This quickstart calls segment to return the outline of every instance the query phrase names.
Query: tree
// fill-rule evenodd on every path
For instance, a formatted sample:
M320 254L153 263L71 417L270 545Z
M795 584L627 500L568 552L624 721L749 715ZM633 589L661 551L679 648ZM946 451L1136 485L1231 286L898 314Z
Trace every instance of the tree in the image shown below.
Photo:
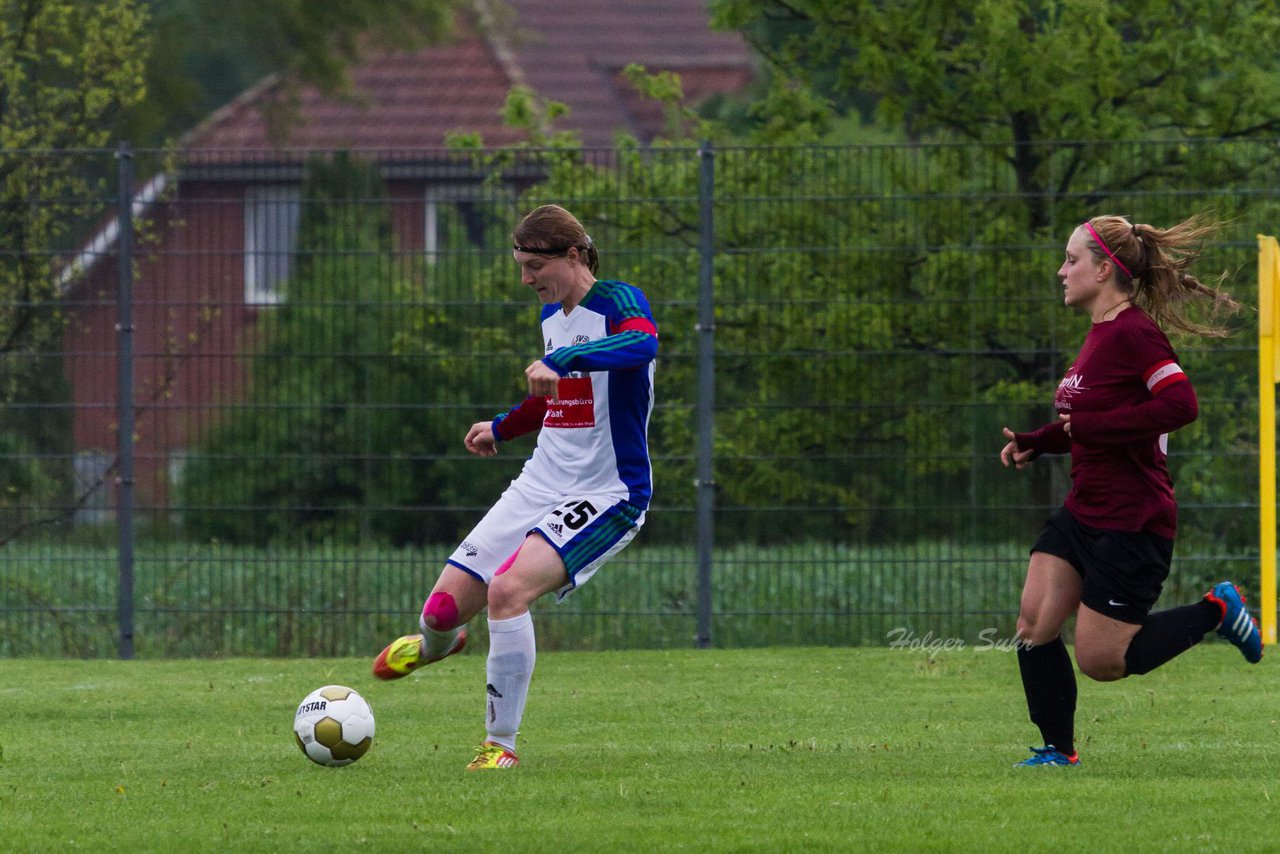
M1170 223L1204 208L1236 220L1232 233L1238 240L1267 225L1268 204L1231 191L1275 170L1280 154L1267 140L1280 131L1280 62L1272 47L1280 28L1271 3L1112 3L1105 0L930 0L712 0L714 25L742 30L768 61L775 80L769 96L758 108L757 139L815 138L832 116L850 112L878 120L879 132L916 144L910 149L862 152L864 157L898 161L880 168L886 182L866 199L876 214L862 223L887 252L888 264L858 267L858 285L915 307L893 320L895 345L925 354L974 351L976 355L929 374L929 393L967 388L1015 423L1040 423L1049 389L1079 340L1074 316L1041 316L1053 303L1028 296L1039 281L1051 286L1053 269L1071 225L1096 212L1122 212L1152 223ZM1196 367L1198 382L1220 396L1247 396L1249 372L1235 359L1218 356ZM1183 493L1246 495L1236 471L1216 479L1194 471ZM936 430L913 446L939 461L947 436ZM1248 443L1229 422L1215 438L1223 444ZM948 435L991 433L992 424L976 421ZM1039 503L1054 501L1048 478L1037 483ZM1250 282L1237 276L1229 288L1247 299ZM1001 254L969 251L984 244L1010 247ZM1199 424L1181 440L1208 441ZM982 307L1025 306L1028 316ZM796 118L779 127L776 114ZM980 491L977 481L955 486ZM977 287L981 303L966 299ZM1017 402L1028 406L1020 422ZM1183 197L1159 194L1177 188ZM947 198L965 198L959 209Z
M474 388L454 382L457 340L501 341L480 318L450 318L443 306L458 302L458 292L443 292L419 258L407 259L396 253L385 192L376 165L341 153L308 161L295 270L283 289L284 301L263 315L246 346L252 368L247 402L230 413L189 456L181 487L185 529L193 538L262 545L278 542L381 542L399 544L456 540L469 519L454 506L459 493L496 488L497 468L468 479L454 474L448 451L460 448L466 425L456 411L473 401Z
M717 401L716 448L722 529L729 539L866 538L1009 536L1008 514L970 514L972 506L1056 502L1057 469L1037 466L1033 495L988 464L1002 423L1031 427L1048 419L1052 389L1083 334L1084 323L1054 299L1054 276L1067 232L1090 209L1133 204L1125 189L1139 166L1148 171L1141 200L1143 221L1167 223L1188 215L1188 205L1243 211L1232 189L1249 179L1245 166L1273 155L1267 140L1229 142L1189 137L1185 142L1098 143L1076 164L1081 144L1039 139L1034 155L1055 169L1071 194L1020 192L1011 145L936 143L858 148L723 146L715 155ZM704 126L650 150L624 144L613 162L594 166L566 144L520 207L568 198L604 251L606 275L634 281L649 290L662 332L658 409L653 419L654 448L676 449L657 474L665 503L691 506L694 370L698 227L698 169L692 146L705 135L726 142L717 129ZM782 86L771 97L789 99L784 121L759 129L772 142L810 141L822 122L813 93ZM1193 365L1206 394L1247 397L1249 374L1237 357L1218 355ZM1178 443L1233 442L1247 423L1219 411ZM1209 479L1191 471L1183 490L1221 497L1245 495L1236 471ZM1234 232L1251 235L1267 213L1255 204ZM1033 228L1032 206L1040 205L1046 226Z
M145 12L138 0L4 0L0 5L0 235L0 412L0 505L18 526L31 522L31 508L64 505L69 501L69 469L50 462L67 453L69 421L59 404L67 398L60 384L60 336L63 326L58 279L59 248L74 224L101 213L89 207L107 191L102 158L65 150L105 146L114 120L144 97L143 70L149 46Z
M818 93L846 105L869 94L881 121L904 132L909 139L961 140L1000 145L1015 177L1033 233L1049 225L1051 196L1078 190L1098 152L1090 141L1177 138L1195 139L1257 137L1280 133L1280 60L1273 48L1280 26L1272 4L1263 0L1217 4L1151 1L1118 4L1105 0L929 0L713 0L713 24L744 31L781 79L807 84ZM1162 177L1171 180L1196 174L1198 164L1175 155L1164 162L1115 162L1107 180L1109 192L1135 188ZM1258 167L1255 162L1234 164L1237 175ZM1044 143L1074 143L1050 148Z

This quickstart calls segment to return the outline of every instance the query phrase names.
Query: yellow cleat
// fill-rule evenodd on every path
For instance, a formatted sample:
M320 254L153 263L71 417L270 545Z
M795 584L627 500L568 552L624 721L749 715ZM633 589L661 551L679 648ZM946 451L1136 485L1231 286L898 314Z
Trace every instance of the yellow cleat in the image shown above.
M467 767L468 771L496 769L507 769L517 767L519 760L515 753L502 745L487 741L480 746L478 754Z
M466 646L467 636L466 630L460 630L450 647L444 654L434 658L425 656L422 649L423 635L419 634L400 637L384 648L374 661L372 671L375 677L385 680L399 679L407 675L420 666L438 661L462 650Z

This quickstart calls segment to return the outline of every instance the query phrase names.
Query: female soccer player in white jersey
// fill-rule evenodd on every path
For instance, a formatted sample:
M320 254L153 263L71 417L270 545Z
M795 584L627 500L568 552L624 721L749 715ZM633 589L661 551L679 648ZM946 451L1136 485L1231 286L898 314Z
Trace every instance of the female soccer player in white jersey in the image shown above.
M514 255L522 280L541 300L541 335L546 351L525 369L529 397L509 411L471 426L464 440L467 450L482 457L496 455L499 443L539 430L536 447L518 476L447 561L420 614L421 633L397 638L378 655L372 668L375 677L394 680L461 650L466 642L465 624L487 606L490 637L486 691L486 738L469 770L502 769L517 766L516 739L535 662L535 637L529 607L537 598L553 590L561 600L631 542L643 523L652 492L647 432L653 401L657 329L644 293L628 283L596 279L599 254L578 219L560 206L544 205L529 213L513 231Z
M1227 295L1187 273L1211 227L1194 218L1164 230L1115 216L1097 216L1079 225L1070 237L1061 269L1065 304L1089 314L1093 322L1080 351L1055 392L1058 420L1027 434L1004 429L1003 465L1022 468L1043 453L1070 453L1072 484L1063 507L1050 517L1032 549L1018 617L1018 662L1031 719L1046 743L1020 766L1075 766L1074 721L1077 693L1072 663L1059 632L1070 614L1076 613L1075 651L1078 668L1091 679L1109 681L1149 672L1193 646L1213 629L1237 646L1250 663L1262 658L1261 636L1235 585L1221 581L1197 603L1151 613L1170 568L1178 513L1166 461L1167 434L1197 418L1196 396L1161 326L1195 334L1222 335L1221 330L1193 322L1183 313L1189 301L1205 301L1212 309L1237 307Z

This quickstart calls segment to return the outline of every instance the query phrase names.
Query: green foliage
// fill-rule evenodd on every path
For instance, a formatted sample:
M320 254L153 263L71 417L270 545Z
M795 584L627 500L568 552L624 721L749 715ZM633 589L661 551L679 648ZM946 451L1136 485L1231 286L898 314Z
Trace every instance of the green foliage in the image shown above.
M503 303L501 292L511 287L511 263L506 253L476 252L473 246L509 246L510 207L443 198L435 206L440 245L437 252L409 257L397 251L390 231L389 204L375 166L341 156L309 163L295 273L286 285L284 302L265 312L246 345L254 351L250 399L216 429L189 459L182 487L186 529L195 537L239 543L298 542L378 542L395 544L457 542L511 477L529 446L518 441L495 462L464 454L461 440L471 422L489 418L523 398L522 369L539 353L535 302ZM244 474L246 460L253 460L252 477Z
M118 112L138 102L145 93L142 74L149 43L144 31L147 17L138 0L23 0L7 0L0 8L0 127L0 151L101 146L108 140L110 122ZM15 184L11 166L5 169L6 191L12 194Z
M404 546L297 543L264 548L218 543L140 541L135 553L136 650L144 658L244 656L304 657L360 654L403 632L457 541L456 535L439 544ZM988 627L1011 631L1025 565L1025 543L971 546L944 540L870 547L808 542L765 547L725 542L715 552L713 604L715 643L728 648L785 645L879 645L893 626L969 635ZM540 648L575 650L682 648L692 641L698 600L697 561L693 547L663 544L646 528L644 536L562 604L547 597L534 605ZM16 543L6 549L0 600L0 656L111 657L117 636L116 583L119 571L113 542L105 536L99 545L71 545L62 540ZM1197 598L1218 573L1244 579L1256 562L1238 554L1216 562L1206 578L1180 571L1168 582L1165 597L1176 602ZM489 459L451 480L496 467ZM470 629L482 644L486 625L478 619Z
M1218 8L1201 4L1169 4L1152 0L1120 6L1103 0L1006 0L915 2L911 0L798 0L713 0L713 26L743 30L781 77L799 79L831 97L848 99L863 92L876 98L881 118L915 136L946 136L979 141L1014 142L1141 138L1154 133L1209 137L1265 134L1280 129L1280 110L1275 99L1277 57L1270 47L1280 32L1280 26L1269 3L1245 2Z
M840 0L714 0L712 25L743 30L778 80L805 87L842 110L873 109L881 122L911 139L960 140L998 144L1015 177L1034 233L1051 224L1048 194L1088 191L1082 184L1103 152L1088 141L1261 137L1280 131L1280 62L1271 47L1280 33L1280 22L1269 3L1169 4L1157 0L1119 5L1103 0L1027 0L1023 2L948 0L926 3L903 0L844 2ZM1118 157L1109 163L1106 189L1148 188L1153 178L1194 183L1203 164L1174 157L1164 162ZM1253 164L1238 164L1237 178L1275 162L1275 154L1256 154ZM1074 142L1054 150L1046 142Z
M938 146L721 148L715 152L715 257L717 377L716 454L721 517L717 532L729 540L772 541L794 537L911 538L922 530L958 536L1005 536L998 513L981 522L957 509L967 502L1049 505L1061 499L1058 482L1046 471L1015 481L992 465L1002 426L1027 429L1048 420L1053 387L1082 339L1087 324L1062 306L1054 275L1061 253L1062 235L1032 230L1025 195L1005 191L1016 179L998 147ZM569 197L601 248L607 275L634 281L655 299L662 339L653 447L677 454L658 468L663 500L691 506L694 461L680 450L694 447L698 213L698 161L690 149L622 148L608 166L592 167L561 151L545 182L526 195L526 206ZM1141 197L1142 221L1170 224L1186 215L1189 206L1247 212L1222 235L1228 244L1265 227L1266 207L1243 206L1233 190L1242 163L1267 152L1267 145L1163 145L1097 147L1097 158L1071 176L1081 192L1043 206L1054 223L1077 223L1089 205L1127 210L1134 199L1109 186L1110 176L1131 161L1171 164L1215 177L1217 190L1196 196L1148 193ZM1196 382L1207 399L1250 400L1249 371L1231 345L1203 345L1206 355L1194 364ZM1205 453L1222 433L1186 432L1174 442L1183 453ZM1218 473L1214 493L1232 489L1240 501L1252 493L1229 472ZM1204 260L1207 274L1225 257L1242 257L1224 246ZM1202 494L1197 466L1184 471L1190 496ZM1248 302L1250 282L1237 277L1229 287ZM1182 186L1151 174L1147 188ZM1071 146L1044 146L1056 156L1071 156Z
M1220 643L1198 648L1152 675L1104 685L1085 681L1080 686L1080 769L1013 769L1036 737L1026 718L1013 654L979 647L956 651L801 649L540 655L519 743L521 765L515 772L469 775L463 769L482 734L483 656L469 651L399 683L377 684L368 675L369 659L200 659L169 662L7 661L0 820L13 850L244 851L363 849L374 850L667 851L974 851L1149 850L1260 851L1272 846L1273 821L1265 796L1274 785L1276 683L1263 667L1245 668L1234 650ZM350 684L370 701L378 727L372 751L347 769L320 768L300 755L290 729L297 702L321 684ZM1045 821L1047 805L1079 800L1082 790L1124 821ZM447 798L436 787L390 784L419 779L450 780ZM495 822L494 803L515 807L511 816Z
M447 345L434 334L446 318L425 297L420 263L401 264L395 253L384 192L375 166L339 154L331 160L314 159L309 163L295 272L285 287L284 302L265 313L247 346L255 348L248 406L236 409L191 457L183 484L184 504L194 508L186 521L193 536L237 542L380 540L401 543L457 536L449 515L418 518L405 509L437 503L440 486L439 460L460 429L434 404L452 391L434 377L448 366ZM405 342L420 336L430 343L422 353L405 354ZM244 477L244 465L252 459L252 477Z
M50 368L51 359L40 360L43 370L6 372L14 400L0 408L0 536L6 540L32 523L44 520L53 508L66 505L79 497L73 493L72 473L63 456L60 465L50 459L50 454L55 451L64 453L69 443L71 414L65 405L71 394L62 371Z
M810 90L777 78L762 99L753 104L749 112L756 123L747 137L751 142L766 145L817 143L824 139L832 124L831 104Z
M735 536L814 535L837 519L851 536L909 536L903 525L971 535L972 520L897 512L947 496L1011 494L983 463L1003 424L1031 427L1045 420L1051 391L1086 328L1053 299L1053 275L1069 225L1095 213L1115 210L1155 224L1172 224L1198 209L1233 217L1222 241L1242 241L1269 223L1267 207L1232 192L1277 163L1275 146L1215 144L1210 137L1263 137L1280 127L1276 56L1257 36L1279 26L1261 3L1189 10L1152 2L1133 8L1098 2L1007 4L723 0L712 4L717 26L743 29L770 62L773 81L748 139L772 144L811 143L828 131L833 112L872 112L906 138L945 140L937 145L890 148L722 151L716 157L717 397L717 479L726 508L779 504L798 508L785 525L762 525L748 513ZM696 179L688 168L627 171L616 195L647 199L662 213L636 217L689 252L697 211L669 200L696 198ZM1195 365L1201 393L1225 401L1251 398L1247 373L1232 347ZM1208 476L1203 465L1186 466L1188 495L1250 496L1237 471ZM1046 506L1060 499L1056 478L1039 470L1028 478L1033 503ZM1175 442L1196 452L1221 434L1186 430ZM666 367L662 392L693 388L692 377ZM1115 141L1169 137L1186 142L1126 145ZM1247 302L1251 283L1236 278L1229 287ZM692 282L692 265L673 280ZM906 476L894 462L909 454ZM693 441L686 424L676 443ZM677 314L677 330L693 321Z
M64 404L70 396L60 366L61 337L66 321L59 273L66 256L58 255L76 224L102 215L94 201L108 191L101 164L63 150L105 146L113 120L144 95L142 70L148 48L145 14L138 0L25 0L0 3L0 234L4 235L0 264L0 474L0 536L73 501L68 464L70 419Z

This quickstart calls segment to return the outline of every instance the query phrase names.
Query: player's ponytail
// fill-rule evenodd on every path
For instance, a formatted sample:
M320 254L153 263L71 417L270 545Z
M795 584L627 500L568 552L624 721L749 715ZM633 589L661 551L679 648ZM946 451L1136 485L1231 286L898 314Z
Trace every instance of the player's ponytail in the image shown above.
M599 263L598 251L589 234L584 233L586 246L583 252L585 262L593 276L597 274Z
M1099 261L1110 259L1115 264L1120 290L1145 311L1164 329L1212 337L1224 337L1231 332L1219 324L1219 319L1238 310L1240 305L1219 287L1226 277L1224 272L1207 285L1187 270L1199 259L1202 243L1221 227L1200 214L1166 229L1140 223L1135 224L1120 216L1096 216L1084 223L1096 236L1090 249ZM1189 310L1196 302L1205 309L1205 322L1200 322L1189 316Z

